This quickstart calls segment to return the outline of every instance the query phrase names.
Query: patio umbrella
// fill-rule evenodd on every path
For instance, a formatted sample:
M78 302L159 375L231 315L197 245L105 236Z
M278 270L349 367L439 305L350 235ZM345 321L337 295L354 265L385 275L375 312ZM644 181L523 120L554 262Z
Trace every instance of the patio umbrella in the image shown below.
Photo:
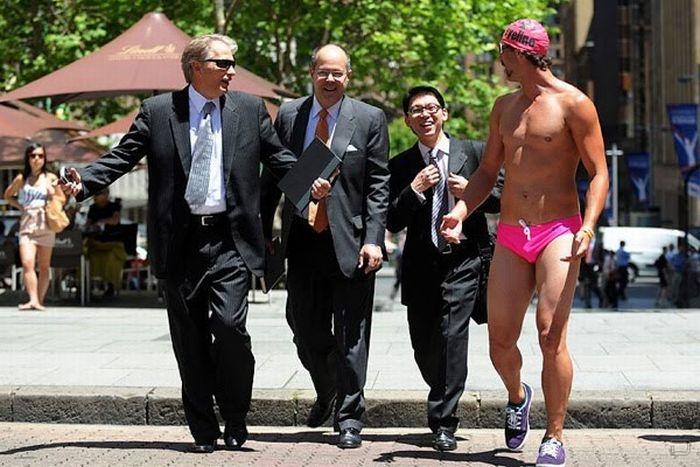
M43 110L25 103L14 101L0 104L0 164L6 165L15 164L21 164L25 148L30 140L44 144L50 161L60 161L83 162L95 159L104 151L102 147L87 140L76 145L66 146L67 140L77 137L80 133L85 132L86 128L77 122L61 120Z
M32 138L38 131L49 129L80 130L86 130L86 128L76 122L60 120L51 114L31 105L20 102L9 102L0 104L0 137L25 138Z
M174 25L164 14L153 12L147 14L129 29L100 49L64 67L0 97L0 101L51 97L58 103L73 100L95 99L130 94L136 94L178 90L186 85L180 65L180 55L191 38ZM293 96L290 92L238 66L236 70L237 74L231 84L232 89L263 97L276 98L283 96Z

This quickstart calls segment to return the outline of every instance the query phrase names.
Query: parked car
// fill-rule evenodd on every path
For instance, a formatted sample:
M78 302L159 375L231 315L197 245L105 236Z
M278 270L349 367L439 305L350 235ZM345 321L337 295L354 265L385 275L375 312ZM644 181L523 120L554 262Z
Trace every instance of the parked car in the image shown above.
M602 243L604 249L616 251L620 245L620 241L626 241L625 249L630 255L631 268L637 271L637 275L648 276L656 276L656 270L653 265L661 253L663 247L672 244L677 247L685 235L682 230L648 227L600 227L599 232L599 239ZM689 233L688 242L691 247L700 250L700 239Z

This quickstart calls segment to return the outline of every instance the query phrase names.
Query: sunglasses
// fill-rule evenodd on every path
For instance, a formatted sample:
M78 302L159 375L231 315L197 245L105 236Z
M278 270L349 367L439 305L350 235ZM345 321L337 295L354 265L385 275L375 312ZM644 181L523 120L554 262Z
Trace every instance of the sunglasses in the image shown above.
M45 154L43 153L30 153L29 156L29 158L42 158L42 160L45 156Z
M230 68L234 68L235 70L236 64L236 60L234 59L231 60L227 59L206 59L201 61L206 62L210 62L214 63L216 67L222 70L227 70Z

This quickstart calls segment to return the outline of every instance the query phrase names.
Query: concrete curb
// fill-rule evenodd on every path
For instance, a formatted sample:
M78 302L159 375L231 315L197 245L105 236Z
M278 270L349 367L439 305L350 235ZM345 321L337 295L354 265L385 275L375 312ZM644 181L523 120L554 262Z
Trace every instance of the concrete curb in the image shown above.
M57 423L144 425L179 425L185 423L179 389L170 387L143 388L60 386L0 386L0 421ZM700 429L700 392L656 391L651 390L626 392L610 391L572 392L566 423L567 428L635 428ZM367 391L366 427L425 427L426 391L391 391ZM248 416L248 424L255 426L302 426L313 403L314 393L309 390L254 390L252 406ZM501 428L503 424L503 394L491 392L466 392L460 402L458 413L463 428ZM534 428L544 428L544 402L540 397L533 400L531 424Z

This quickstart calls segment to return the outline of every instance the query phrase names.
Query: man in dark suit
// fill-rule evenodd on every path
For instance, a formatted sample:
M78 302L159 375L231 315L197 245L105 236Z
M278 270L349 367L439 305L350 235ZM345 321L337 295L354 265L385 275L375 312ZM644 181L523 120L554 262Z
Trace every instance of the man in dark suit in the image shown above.
M315 137L322 139L343 162L327 197L311 204L305 212L297 212L288 201L283 212L282 244L288 259L287 287L288 291L288 319L302 364L310 373L318 397L307 421L308 426L320 426L336 407L336 422L340 431L339 448L354 448L360 445L361 416L365 407L363 388L365 383L375 276L374 271L381 267L383 256L382 250L388 201L388 171L387 166L388 136L385 116L381 110L346 96L345 91L352 73L349 56L337 45L326 45L314 51L310 73L313 80L314 94L282 105L275 124L281 141L299 156ZM269 233L280 194L268 178L266 185L263 216Z
M212 452L221 433L213 408L213 395L225 422L224 441L228 448L239 449L247 439L245 419L250 406L254 364L246 322L251 271L258 276L263 273L264 243L260 218L259 172L261 161L277 176L283 175L297 158L279 142L262 99L227 89L235 74L236 43L224 35L207 35L194 38L182 53L182 68L189 85L183 90L146 99L129 131L115 148L80 171L69 169L69 183L63 183L64 190L82 199L92 196L129 171L146 155L148 163L149 183L148 219L149 253L151 264L164 289L172 342L182 382L182 397L186 418L195 442L193 451Z
M484 145L480 142L450 138L443 132L443 123L449 118L443 97L437 89L429 86L418 86L409 90L403 101L405 121L418 138L418 143L390 160L389 166L391 174L388 230L395 233L408 228L402 259L402 303L407 305L409 329L415 358L424 379L430 387L428 398L428 424L434 434L433 447L441 451L456 449L455 434L459 421L455 414L467 376L468 328L470 318L486 289L482 289L491 247L491 241L484 212L498 212L501 184L496 186L481 211L473 215L464 229L464 238L459 245L448 245L438 231L443 217L456 202L451 190L468 184L468 178L478 165ZM479 310L485 313L485 305L480 305Z

